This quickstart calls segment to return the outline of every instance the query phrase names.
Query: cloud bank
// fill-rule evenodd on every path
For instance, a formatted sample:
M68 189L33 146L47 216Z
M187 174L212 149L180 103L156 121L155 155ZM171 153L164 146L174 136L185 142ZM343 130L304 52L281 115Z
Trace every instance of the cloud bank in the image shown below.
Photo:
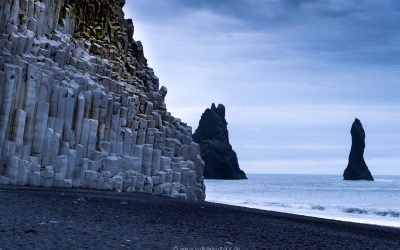
M349 131L354 118L361 118L367 133L366 160L374 165L373 174L400 174L400 26L400 2L395 0L208 0L189 1L171 0L166 1L146 0L128 1L125 10L135 23L135 39L143 41L149 63L169 90L167 98L168 109L196 128L202 112L214 102L226 104L231 141L238 154L239 162L246 172L276 172L280 169L286 173L318 173L341 174L346 166L351 140Z

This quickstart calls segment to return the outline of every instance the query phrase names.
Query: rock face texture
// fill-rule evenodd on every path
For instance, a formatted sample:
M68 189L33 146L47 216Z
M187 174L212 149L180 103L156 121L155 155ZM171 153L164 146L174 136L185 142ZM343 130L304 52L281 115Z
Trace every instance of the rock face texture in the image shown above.
M124 0L0 0L0 183L7 184L70 188L75 187L129 192L133 191L160 194L192 200L205 200L205 190L203 175L204 163L200 156L200 146L192 140L192 129L168 112L164 100L168 89L159 86L159 80L148 66L141 43L133 39L134 28L132 20L125 20L123 10Z
M359 119L356 118L353 124L351 129L352 141L352 145L349 157L349 162L347 167L344 172L343 177L344 175L344 180L367 180L372 181L374 180L364 160L365 138L365 132L361 123Z
M216 108L215 104L212 104L211 109L206 109L202 115L197 129L193 136L194 141L200 144L201 150L201 155L205 162L204 175L205 178L214 179L247 179L246 175L239 167L237 156L229 142L229 137L227 127L227 123L225 119L225 109L224 105L220 104Z

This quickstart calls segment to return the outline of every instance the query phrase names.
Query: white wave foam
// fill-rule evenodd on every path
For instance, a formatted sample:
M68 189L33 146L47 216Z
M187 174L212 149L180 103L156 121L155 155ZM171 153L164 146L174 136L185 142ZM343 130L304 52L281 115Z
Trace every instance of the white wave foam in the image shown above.
M267 202L261 203L249 200L241 201L229 200L220 198L216 199L209 198L208 201L212 202L246 207L272 211L296 214L329 219L362 223L396 227L400 227L400 210L389 209L363 208L339 206L327 206L312 204L289 204L277 202Z
M392 182L395 180L385 179L376 179L373 181L382 182Z

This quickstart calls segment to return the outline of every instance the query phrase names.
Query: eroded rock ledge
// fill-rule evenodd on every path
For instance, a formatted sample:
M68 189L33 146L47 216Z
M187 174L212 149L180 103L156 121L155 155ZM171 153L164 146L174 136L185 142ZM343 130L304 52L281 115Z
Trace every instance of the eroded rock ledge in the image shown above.
M164 100L168 89L159 86L159 80L148 66L141 43L133 39L134 28L132 20L125 20L123 10L124 0L0 0L0 183L6 184L54 187L76 187L107 190L146 192L196 200L205 200L205 190L203 175L204 164L199 153L199 145L192 140L192 129L168 112Z

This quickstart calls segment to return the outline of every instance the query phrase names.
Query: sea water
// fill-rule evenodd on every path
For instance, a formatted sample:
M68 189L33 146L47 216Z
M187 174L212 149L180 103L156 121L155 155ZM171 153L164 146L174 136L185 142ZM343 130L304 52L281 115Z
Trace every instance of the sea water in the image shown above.
M206 201L274 211L276 211L332 219L396 227L400 227L400 176L375 176L375 181L343 181L341 176L327 175L292 175L258 174L249 174L247 180L206 180Z

